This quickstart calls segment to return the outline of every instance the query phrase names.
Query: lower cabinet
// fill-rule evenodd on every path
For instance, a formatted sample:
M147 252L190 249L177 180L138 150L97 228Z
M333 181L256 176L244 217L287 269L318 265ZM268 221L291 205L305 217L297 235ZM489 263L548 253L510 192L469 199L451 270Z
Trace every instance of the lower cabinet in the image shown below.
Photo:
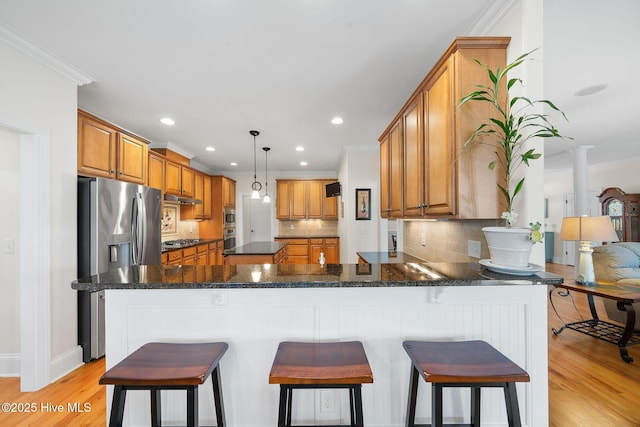
M287 263L292 264L319 264L320 253L324 253L325 261L326 264L340 264L340 259L339 238L336 237L328 238L317 237L319 238L275 238L276 241L286 242L288 250L288 259Z

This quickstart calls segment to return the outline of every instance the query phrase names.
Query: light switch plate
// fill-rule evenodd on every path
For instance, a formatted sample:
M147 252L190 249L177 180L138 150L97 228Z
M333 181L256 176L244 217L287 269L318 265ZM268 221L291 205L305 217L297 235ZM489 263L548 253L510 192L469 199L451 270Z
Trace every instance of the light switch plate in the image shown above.
M12 239L5 239L4 238L2 248L3 246L3 252L6 254L13 254L15 250L14 244L14 240Z

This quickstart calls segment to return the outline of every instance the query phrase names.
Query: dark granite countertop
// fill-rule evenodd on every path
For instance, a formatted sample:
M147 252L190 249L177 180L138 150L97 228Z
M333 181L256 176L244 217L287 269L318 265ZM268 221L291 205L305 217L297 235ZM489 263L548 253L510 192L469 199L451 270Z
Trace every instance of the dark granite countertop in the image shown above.
M134 266L120 269L73 281L71 285L73 289L90 291L97 291L105 289L162 289L253 288L374 287L460 286L525 285L550 285L562 283L563 277L551 273L539 272L531 276L514 276L493 272L476 263L411 263L409 264L329 264L324 266L292 264L201 266Z
M240 246L230 249L224 251L224 256L231 255L271 255L276 253L286 246L288 243L279 242L266 241L262 242L253 242Z
M403 252L394 252L390 251L388 252L357 252L358 256L368 263L372 264L401 263L424 263L425 261L421 259Z
M278 239L310 239L339 238L339 236L337 235L294 235L290 236L276 236L273 238Z
M167 242L162 242L162 252L168 252L174 250L182 249L203 244L206 244L223 240L221 237L216 239L179 239L174 241L179 243L170 246L165 243Z

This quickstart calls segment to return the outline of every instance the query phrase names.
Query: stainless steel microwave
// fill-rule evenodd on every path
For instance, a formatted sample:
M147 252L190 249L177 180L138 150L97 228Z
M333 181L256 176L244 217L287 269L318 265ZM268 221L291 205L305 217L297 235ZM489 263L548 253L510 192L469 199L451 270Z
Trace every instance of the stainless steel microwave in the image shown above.
M229 209L225 209L224 214L224 226L226 227L230 227L235 226L235 210Z

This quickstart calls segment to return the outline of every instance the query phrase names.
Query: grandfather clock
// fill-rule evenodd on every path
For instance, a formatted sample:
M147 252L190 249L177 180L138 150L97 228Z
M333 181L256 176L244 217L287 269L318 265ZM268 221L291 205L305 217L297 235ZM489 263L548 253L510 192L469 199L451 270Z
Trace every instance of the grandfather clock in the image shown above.
M611 187L606 189L598 196L602 207L602 214L610 216L615 230L619 237L620 241L631 242L636 242L640 241L640 227L639 220L640 194L628 194L618 188Z

